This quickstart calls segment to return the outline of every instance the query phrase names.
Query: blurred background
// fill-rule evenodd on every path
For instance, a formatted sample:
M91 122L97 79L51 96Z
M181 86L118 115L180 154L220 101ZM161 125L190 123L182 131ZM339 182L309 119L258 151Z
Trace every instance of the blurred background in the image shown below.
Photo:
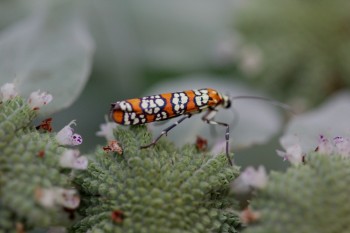
M76 132L81 134L85 140L80 150L87 152L99 144L105 144L104 140L95 134L108 115L111 103L120 100L152 94L196 88L212 87L232 96L242 95L265 96L289 104L298 115L304 116L321 107L334 96L340 91L344 92L350 83L350 2L345 0L294 1L264 0L216 0L169 1L153 0L144 1L40 0L0 0L0 84L15 80L24 96L36 89L46 90L54 95L54 101L42 111L42 119L51 115L54 119L53 127L57 131L73 119L77 120ZM235 154L236 163L241 166L263 164L270 169L281 170L288 165L274 153L280 146L277 140L287 129L292 116L285 111L258 101L240 101L235 112L228 110L222 111L218 117L221 121L230 122L239 114L239 123L231 126L231 149ZM210 150L222 144L223 130L209 127L200 121L200 117L194 117L169 133L169 138L178 144L195 143L197 135L208 140ZM328 129L335 123L328 118L321 122L316 121L320 114L312 115L313 129L322 126ZM170 123L150 125L155 134ZM316 139L310 142L317 144L316 136L320 129L310 136ZM340 115L343 108L335 110L334 115ZM344 115L344 127L348 127L347 119Z

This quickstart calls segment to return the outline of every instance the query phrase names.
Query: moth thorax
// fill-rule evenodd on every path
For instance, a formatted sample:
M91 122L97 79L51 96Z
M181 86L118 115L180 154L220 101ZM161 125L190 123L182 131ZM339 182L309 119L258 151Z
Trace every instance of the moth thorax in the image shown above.
M222 95L222 106L225 108L230 108L231 104L231 100L230 100L229 96L225 95Z

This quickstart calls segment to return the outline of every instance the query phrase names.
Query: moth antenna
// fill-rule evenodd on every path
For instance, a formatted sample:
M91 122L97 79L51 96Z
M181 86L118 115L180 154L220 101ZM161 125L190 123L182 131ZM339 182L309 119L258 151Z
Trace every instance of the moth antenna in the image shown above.
M256 96L234 96L236 97L231 97L232 105L233 103L233 101L240 99L246 99L259 100L267 102L273 105L281 108L285 110L294 114L293 110L292 109L289 105L272 99L264 97Z
M237 126L240 119L239 111L235 108L236 107L232 105L230 109L231 110L233 114L232 113L233 118L230 124L231 126L231 130L232 130Z

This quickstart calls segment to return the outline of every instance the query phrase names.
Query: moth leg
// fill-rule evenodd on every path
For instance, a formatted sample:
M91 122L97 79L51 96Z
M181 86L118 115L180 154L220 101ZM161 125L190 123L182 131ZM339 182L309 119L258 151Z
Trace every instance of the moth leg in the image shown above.
M215 121L214 118L218 110L214 108L212 108L207 111L205 115L203 115L202 120L208 124L213 125L220 125L225 127L226 129L225 137L226 143L226 156L230 165L233 166L233 163L229 155L229 133L230 129L229 128L229 124L222 122Z
M149 144L148 145L140 146L140 149L144 149L150 147L150 146L154 146L160 139L163 135L167 135L168 132L176 126L186 119L191 117L193 115L191 114L187 114L181 118L177 121L162 131L160 135L156 138Z

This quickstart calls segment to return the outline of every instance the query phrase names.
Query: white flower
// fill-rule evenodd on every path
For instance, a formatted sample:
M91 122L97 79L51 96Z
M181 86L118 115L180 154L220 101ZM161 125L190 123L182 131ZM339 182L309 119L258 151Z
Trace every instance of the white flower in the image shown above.
M60 160L60 165L61 167L77 169L83 170L87 169L88 163L88 159L84 156L80 156L80 152L77 150L68 149L61 155Z
M117 125L117 124L113 122L109 122L106 118L106 123L101 124L100 127L100 131L96 132L97 137L98 136L105 137L108 141L115 140L115 138L113 132Z
M295 142L295 137L290 135L288 137L288 135L284 137L283 137L280 139L280 143L285 150L285 151L276 150L277 154L282 157L285 159L283 160L288 160L291 164L296 165L303 163L305 155L302 151L301 145L299 143Z
M79 145L82 143L82 139L81 135L77 134L73 134L74 129L70 126L72 125L76 125L75 120L73 120L67 125L57 133L56 137L55 137L59 144L62 145Z
M72 168L83 170L87 169L88 165L88 160L86 156L81 156L79 157L75 160Z
M288 160L291 164L296 165L300 164L302 163L304 159L304 155L302 152L301 146L299 144L295 144L291 146L290 146L284 151L276 150L277 154L282 157L285 159L283 160Z
M51 102L53 98L52 95L45 92L40 92L40 90L33 92L29 95L28 103L34 110L38 109L44 105L45 105Z
M73 189L69 189L57 188L56 191L56 197L55 199L56 203L62 206L70 209L74 209L78 207L80 203L80 198L77 193L77 191Z
M332 143L323 135L320 135L319 142L319 143L315 150L317 152L323 154L331 155L333 153L334 147Z
M345 158L349 158L350 156L350 139L348 138L346 138L338 136L334 138L333 141L335 149L335 153L340 155Z
M72 209L74 209L78 207L80 203L80 198L78 195L76 190L72 189L66 189L54 187L49 189L37 188L35 191L35 197L38 202L43 206L49 208L51 208L57 205Z
M14 83L7 83L3 85L2 85L0 89L0 100L5 101L6 101L15 97L18 95L18 91L17 93L16 87Z
M43 206L47 208L50 208L54 206L55 204L55 190L53 189L47 189L37 188L35 191L35 199Z
M233 191L239 193L246 193L250 191L252 190L250 189L262 189L266 186L268 181L268 177L265 169L264 166L259 166L257 170L253 167L248 167L240 174L238 178L233 181L232 186Z
M241 175L241 178L243 182L254 188L261 189L265 187L267 183L268 179L268 177L265 169L264 166L259 166L258 169L256 169L252 167L247 167Z

